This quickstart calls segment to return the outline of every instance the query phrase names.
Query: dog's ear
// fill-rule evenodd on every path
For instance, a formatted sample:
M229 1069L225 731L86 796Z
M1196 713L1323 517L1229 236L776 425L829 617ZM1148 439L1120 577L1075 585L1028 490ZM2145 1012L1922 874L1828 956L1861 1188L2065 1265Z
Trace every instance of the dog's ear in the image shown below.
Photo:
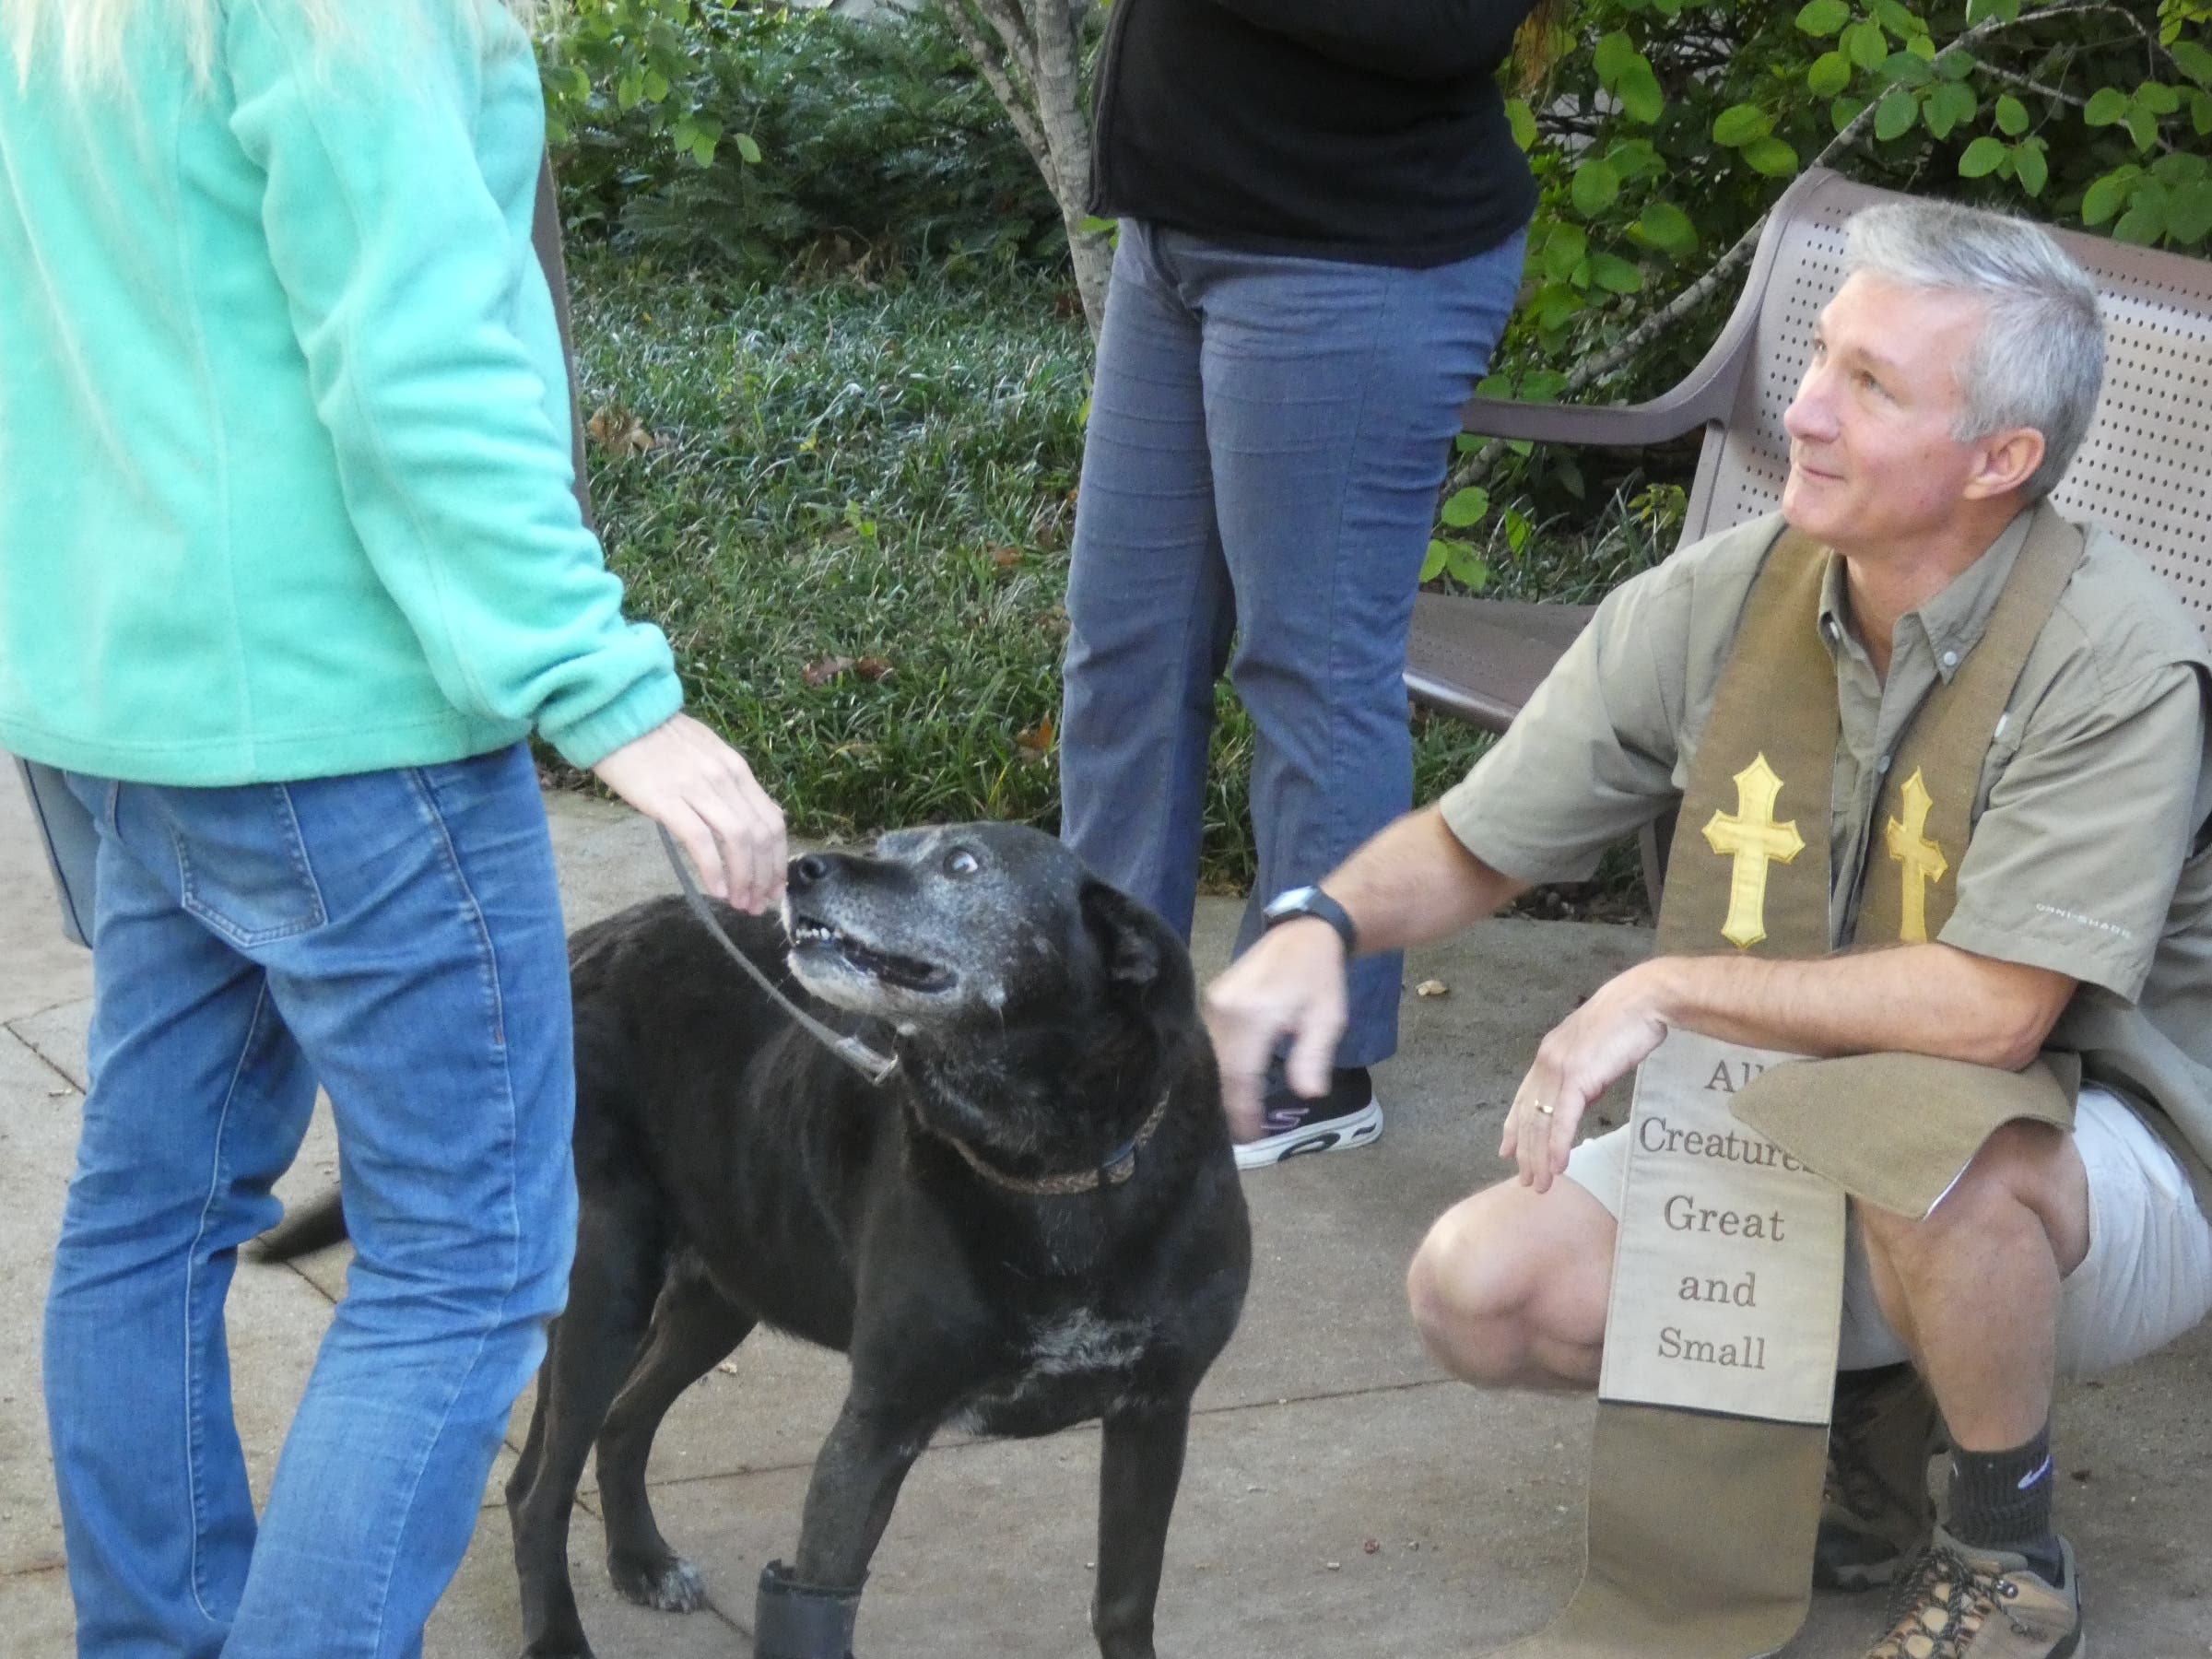
M1169 972L1176 942L1164 922L1142 903L1096 877L1084 880L1079 899L1084 922L1111 982L1143 996Z

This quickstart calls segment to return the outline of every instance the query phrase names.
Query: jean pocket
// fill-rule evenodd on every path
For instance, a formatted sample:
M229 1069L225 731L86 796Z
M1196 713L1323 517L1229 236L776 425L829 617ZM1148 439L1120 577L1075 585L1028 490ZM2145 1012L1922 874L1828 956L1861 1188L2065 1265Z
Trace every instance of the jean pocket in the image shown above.
M171 829L179 862L182 904L186 911L241 947L265 945L318 928L327 920L323 900L310 866L289 790L283 783L189 792L190 806L172 812Z

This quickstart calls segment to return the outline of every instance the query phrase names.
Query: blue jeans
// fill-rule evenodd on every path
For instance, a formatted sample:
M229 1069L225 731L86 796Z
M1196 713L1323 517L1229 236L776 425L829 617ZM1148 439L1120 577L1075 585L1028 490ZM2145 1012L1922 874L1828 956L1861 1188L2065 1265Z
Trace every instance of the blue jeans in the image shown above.
M1237 947L1256 939L1267 899L1319 878L1411 805L1412 755L1403 675L1413 603L1460 412L1504 327L1521 278L1523 236L1460 263L1421 270L1234 250L1182 231L1124 219L1102 329L1075 530L1062 728L1063 839L1100 874L1149 903L1188 936L1194 905L1215 684L1225 666L1257 730L1250 797L1260 867ZM1401 958L1389 954L1354 963L1339 1066L1367 1065L1395 1052Z
M44 1333L45 1391L81 1654L89 1659L368 1659L419 1653L423 1625L465 1551L512 1404L543 1354L545 1322L562 1306L575 1230L572 1048L565 943L546 822L528 752L520 747L463 762L278 785L188 790L70 775L69 785L98 819L94 1013L81 1144L54 1264ZM330 1093L338 1129L344 1203L358 1255L256 1525L230 1402L223 1308L239 1245L278 1218L271 1186L300 1147L319 1081Z

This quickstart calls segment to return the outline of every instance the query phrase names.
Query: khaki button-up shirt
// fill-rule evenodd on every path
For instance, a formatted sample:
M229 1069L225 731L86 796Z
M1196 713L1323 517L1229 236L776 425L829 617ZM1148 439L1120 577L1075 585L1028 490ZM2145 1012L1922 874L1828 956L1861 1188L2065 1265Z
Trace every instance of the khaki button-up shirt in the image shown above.
M2167 1107L2198 1151L2212 1153L2212 856L2193 856L2194 842L2212 808L2203 638L2157 573L2100 527L2088 527L2084 559L2030 655L1983 770L1973 833L1956 874L1956 903L1939 941L1979 955L2050 969L2082 984L2053 1044L2082 1048L2088 1072ZM1748 589L1782 523L1774 514L1691 546L1615 590L1506 735L1440 803L1446 822L1468 850L1503 874L1532 882L1586 878L1605 848L1680 799ZM1831 801L1831 938L1849 939L1883 775L1913 713L1937 681L1957 672L1978 642L2029 532L2025 512L1953 583L1897 623L1886 681L1849 626L1841 560L1830 568L1818 624L1836 664L1841 723Z

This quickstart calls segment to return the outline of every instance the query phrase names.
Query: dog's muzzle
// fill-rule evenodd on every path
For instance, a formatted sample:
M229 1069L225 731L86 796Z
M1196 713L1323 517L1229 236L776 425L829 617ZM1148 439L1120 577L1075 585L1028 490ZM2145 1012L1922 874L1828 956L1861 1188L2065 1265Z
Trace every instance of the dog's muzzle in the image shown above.
M755 1648L756 1659L852 1659L851 1645L864 1584L838 1590L804 1584L793 1578L781 1561L772 1561L763 1569L757 1592Z

